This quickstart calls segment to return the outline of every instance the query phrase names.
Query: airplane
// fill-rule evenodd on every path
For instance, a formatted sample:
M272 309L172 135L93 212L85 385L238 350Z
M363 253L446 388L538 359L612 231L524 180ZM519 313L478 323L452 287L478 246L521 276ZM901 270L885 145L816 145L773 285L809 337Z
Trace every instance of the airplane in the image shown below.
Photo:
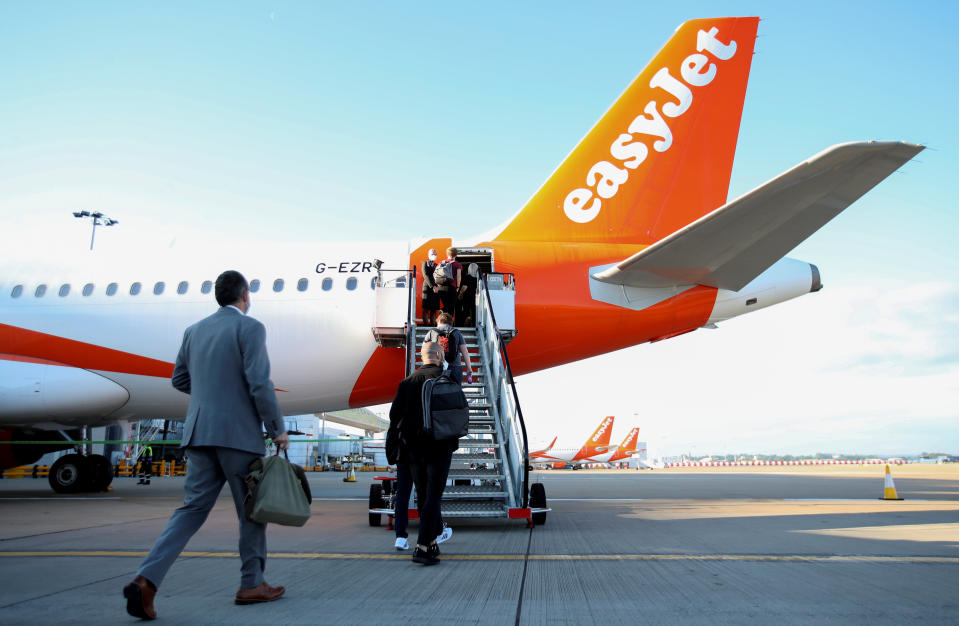
M488 254L491 271L514 275L516 336L508 346L513 374L517 376L640 344L669 339L821 289L819 268L784 255L923 149L914 143L867 141L834 145L730 202L727 195L759 17L727 17L685 21L522 209L498 228L455 244ZM113 258L97 253L68 258L6 258L0 268L0 442L0 467L31 463L46 451L70 447L80 428L151 418L183 418L188 398L171 387L170 376L184 328L215 311L211 282L222 270L237 269L251 281L252 314L265 324L273 378L283 413L293 415L388 403L405 371L405 351L378 344L371 332L375 314L375 279L378 268L414 268L430 248L444 249L454 243L447 236L412 242L269 244L212 254L204 251ZM106 459L66 454L50 474L55 491L103 486ZM53 441L47 445L16 444L25 441Z
M606 416L593 433L581 447L573 449L567 449L551 450L552 444L548 450L534 452L529 454L531 463L544 464L557 469L569 466L576 470L584 462L590 462L595 455L603 454L610 450L610 442L613 424L615 416Z
M548 453L552 449L558 438L559 437L554 437L554 439L550 442L548 446L542 449L528 452L531 459L537 455Z
M605 452L594 455L584 462L600 463L608 464L629 459L631 455L638 451L637 447L639 431L639 427L633 427L618 447L614 450L609 450Z

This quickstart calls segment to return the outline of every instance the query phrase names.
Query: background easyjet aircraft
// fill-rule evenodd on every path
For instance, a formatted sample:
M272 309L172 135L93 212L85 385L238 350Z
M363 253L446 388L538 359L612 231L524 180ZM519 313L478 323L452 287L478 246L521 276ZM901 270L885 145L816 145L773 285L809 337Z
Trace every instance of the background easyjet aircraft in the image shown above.
M551 464L556 467L562 467L568 464L575 465L581 462L588 461L595 455L606 453L610 448L610 442L615 416L606 416L593 433L580 448L552 450L553 444L556 440L555 438L547 449L529 453L531 462Z
M634 345L669 338L821 288L817 267L783 256L921 150L922 146L893 142L850 143L832 147L730 203L726 197L759 18L696 19L682 26L515 217L483 237L456 243L489 250L494 271L515 274L517 338L508 346L514 374L523 374ZM215 309L209 281L230 267L257 281L251 312L266 325L274 379L285 414L298 414L389 402L404 371L404 350L377 346L372 335L374 258L388 268L411 267L432 247L444 249L451 240L435 239L418 244L389 243L246 248L208 262L192 259L123 258L6 263L0 272L0 417L6 439L47 439L57 430L143 418L184 416L188 398L172 389L169 379L183 329ZM3 466L32 461L43 450L36 446L0 446Z

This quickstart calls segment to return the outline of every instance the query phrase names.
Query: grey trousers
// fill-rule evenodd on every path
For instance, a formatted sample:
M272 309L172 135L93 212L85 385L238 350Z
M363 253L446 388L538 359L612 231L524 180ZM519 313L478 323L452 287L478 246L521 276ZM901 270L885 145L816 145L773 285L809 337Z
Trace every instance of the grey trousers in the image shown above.
M225 481L229 483L239 520L239 552L241 560L241 588L252 588L262 583L266 554L266 526L245 519L243 502L246 492L246 485L237 474L244 475L249 472L249 464L260 455L228 448L218 447L188 447L186 453L188 462L184 490L184 504L174 512L160 536L139 568L138 573L159 587L165 575L191 538L203 524L214 505Z

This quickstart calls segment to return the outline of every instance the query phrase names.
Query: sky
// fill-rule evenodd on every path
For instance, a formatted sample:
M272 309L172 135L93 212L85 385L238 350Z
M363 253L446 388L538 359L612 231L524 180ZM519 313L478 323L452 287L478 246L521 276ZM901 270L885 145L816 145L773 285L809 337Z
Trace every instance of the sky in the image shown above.
M485 232L516 212L685 19L726 15L761 16L729 195L732 200L831 145L858 139L903 140L925 144L928 149L789 254L820 266L823 291L665 342L639 346L517 379L521 401L533 442L559 437L558 446L578 447L604 415L616 415L615 440L637 424L653 455L755 452L912 454L935 449L959 453L959 218L950 184L959 173L959 129L953 112L959 85L953 31L959 11L953 2L629 2L592 4L553 2L475 4L358 2L6 3L0 29L0 209L7 257L36 253L66 262L89 251L89 224L70 217L75 209L99 210L120 223L97 232L96 253L124 252L144 256L169 250L271 242L401 240L447 232L458 239Z

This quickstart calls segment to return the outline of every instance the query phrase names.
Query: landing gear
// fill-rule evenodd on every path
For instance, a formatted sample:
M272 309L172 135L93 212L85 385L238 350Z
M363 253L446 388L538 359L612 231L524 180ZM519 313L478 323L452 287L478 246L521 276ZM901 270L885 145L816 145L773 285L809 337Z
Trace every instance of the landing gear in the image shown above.
M73 453L61 457L55 461L48 474L48 480L51 487L55 492L63 494L92 491L96 492L105 491L113 479L113 470L107 459L101 455L91 455L85 457L79 454Z
M68 454L55 461L48 474L48 480L51 487L54 491L62 494L79 492L84 488L84 476L89 473L84 457L78 454Z
M105 456L97 454L86 456L85 458L89 471L89 490L95 492L102 492L107 490L114 477L113 467Z
M530 486L529 501L530 508L537 509L547 509L547 503L544 484L540 483L535 483ZM547 512L532 513L532 521L534 525L538 526L545 525Z

